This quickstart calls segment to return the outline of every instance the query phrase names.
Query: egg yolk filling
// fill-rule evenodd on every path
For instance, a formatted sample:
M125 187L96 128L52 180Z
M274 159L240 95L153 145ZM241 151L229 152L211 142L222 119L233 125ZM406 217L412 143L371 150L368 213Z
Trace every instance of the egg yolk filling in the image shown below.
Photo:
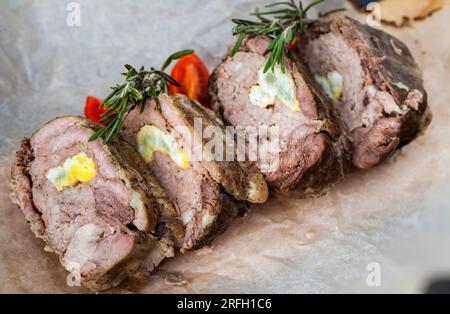
M79 183L83 183L91 181L95 176L96 172L95 167L95 162L90 158L83 152L82 152L64 161L63 165L58 167L52 168L47 172L46 178L53 183L53 184L58 191L61 191L68 187L73 187Z
M162 131L158 128L152 125L147 125L142 127L138 133L137 136L138 151L147 163L151 163L153 158L153 153L156 151L167 154L177 165L179 167L185 169L189 167L189 161L185 152L183 148L179 146L175 139L170 135Z

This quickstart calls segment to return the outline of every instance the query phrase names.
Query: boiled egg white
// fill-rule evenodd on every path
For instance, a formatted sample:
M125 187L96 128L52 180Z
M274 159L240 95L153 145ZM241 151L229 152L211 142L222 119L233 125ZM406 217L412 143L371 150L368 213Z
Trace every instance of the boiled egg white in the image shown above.
M250 91L249 97L252 104L259 107L264 108L274 104L277 96L285 106L294 111L300 111L300 105L296 97L296 87L293 79L289 72L282 73L280 66L276 66L274 70L270 70L264 73L264 67L258 73L258 84L253 86Z

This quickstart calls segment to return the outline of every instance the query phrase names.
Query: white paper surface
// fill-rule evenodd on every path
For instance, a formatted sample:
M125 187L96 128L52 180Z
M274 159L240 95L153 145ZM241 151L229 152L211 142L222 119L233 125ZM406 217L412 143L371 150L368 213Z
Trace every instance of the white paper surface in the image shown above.
M235 222L228 231L214 242L212 247L189 253L164 262L141 292L279 293L286 292L312 293L325 292L420 292L433 276L450 275L450 201L450 89L450 36L447 32L450 12L448 8L417 24L414 28L396 29L389 27L383 28L406 42L423 70L430 103L434 113L434 121L425 135L407 147L391 161L371 171L353 173L327 196L314 200L290 200L275 196L265 205L253 207L248 216ZM0 292L78 292L86 290L65 287L66 274L54 255L44 252L42 242L33 237L20 212L8 199L8 180L10 159L21 138L28 136L44 122L64 114L82 114L85 97L89 95L104 97L112 84L120 81L124 64L159 66L171 52L193 47L212 70L232 42L230 17L243 16L267 1L236 0L78 1L81 9L81 27L69 27L66 22L68 1L53 0L35 1L0 1ZM370 287L367 283L369 263L380 264L381 287ZM357 14L345 1L328 1L327 8L350 7L348 14L364 20L364 14Z

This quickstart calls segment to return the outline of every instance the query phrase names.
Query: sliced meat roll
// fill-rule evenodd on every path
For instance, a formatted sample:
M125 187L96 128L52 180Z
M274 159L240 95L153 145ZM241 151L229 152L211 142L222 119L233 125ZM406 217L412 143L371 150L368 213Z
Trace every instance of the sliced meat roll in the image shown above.
M247 153L257 157L251 159L262 172L271 187L282 192L300 197L320 194L343 176L346 165L348 145L332 109L328 104L328 98L314 81L301 59L290 55L286 58L286 70L284 74L280 67L263 73L268 57L265 52L269 45L270 38L259 36L244 41L240 49L234 57L227 57L215 70L211 78L209 87L214 109L222 115L226 123L245 130L243 134L237 136L244 137L247 144ZM257 148L251 144L252 139L257 141Z
M216 143L226 145L225 129L222 122L211 110L204 108L196 102L182 95L161 95L159 99L160 111L156 102L148 101L143 112L137 109L130 113L123 124L122 137L136 147L176 207L185 227L185 235L182 251L197 248L222 232L233 218L245 212L247 207L246 201L257 203L265 202L268 196L267 186L261 174L257 171L234 159L234 152L231 160L227 161L226 156L218 156L219 151L208 150L209 136L220 139ZM227 151L223 145L223 152Z
M380 163L417 137L427 127L431 120L431 114L427 104L427 95L423 85L421 73L409 50L402 42L386 33L358 22L341 14L335 14L315 22L299 44L300 54L304 56L309 67L326 92L334 99L336 108L351 133L354 150L352 159L355 166L361 168L370 168Z
M37 131L31 138L23 141L12 169L11 177L12 199L21 209L35 235L45 241L47 249L59 255L61 262L66 269L79 278L81 284L93 290L100 291L116 287L124 280L137 272L148 272L165 257L173 254L172 242L183 238L183 229L177 218L175 210L163 191L149 171L143 170L137 171L133 166L140 163L140 156L126 144L105 145L99 140L87 142L91 135L98 130L98 126L80 117L68 116L51 121Z

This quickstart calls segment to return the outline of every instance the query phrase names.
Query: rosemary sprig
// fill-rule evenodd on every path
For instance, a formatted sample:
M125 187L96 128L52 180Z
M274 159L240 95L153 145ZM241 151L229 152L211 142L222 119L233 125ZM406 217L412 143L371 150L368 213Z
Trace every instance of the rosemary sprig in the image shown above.
M294 0L277 2L264 6L269 10L261 12L257 9L251 15L256 17L258 21L253 21L241 19L234 19L232 20L235 25L233 29L233 34L238 36L230 55L233 56L237 53L245 37L249 36L264 35L270 37L272 40L265 54L271 54L264 69L264 73L270 69L274 69L276 65L280 65L282 72L285 73L285 56L294 38L306 32L312 21L307 19L307 12L314 6L325 0L313 0L305 8L300 0L297 6Z
M106 111L102 114L102 118L99 123L106 124L90 137L89 141L94 141L101 137L105 145L116 138L120 131L124 120L129 112L138 107L143 111L147 99L153 99L156 103L159 110L161 110L158 96L164 93L170 94L169 84L179 87L181 85L168 74L164 72L173 61L190 54L194 52L193 50L184 50L172 54L164 63L160 70L153 68L146 70L142 66L139 71L130 65L125 65L127 72L121 74L125 77L125 81L121 84L112 87L112 91L103 101L100 108L105 108Z

